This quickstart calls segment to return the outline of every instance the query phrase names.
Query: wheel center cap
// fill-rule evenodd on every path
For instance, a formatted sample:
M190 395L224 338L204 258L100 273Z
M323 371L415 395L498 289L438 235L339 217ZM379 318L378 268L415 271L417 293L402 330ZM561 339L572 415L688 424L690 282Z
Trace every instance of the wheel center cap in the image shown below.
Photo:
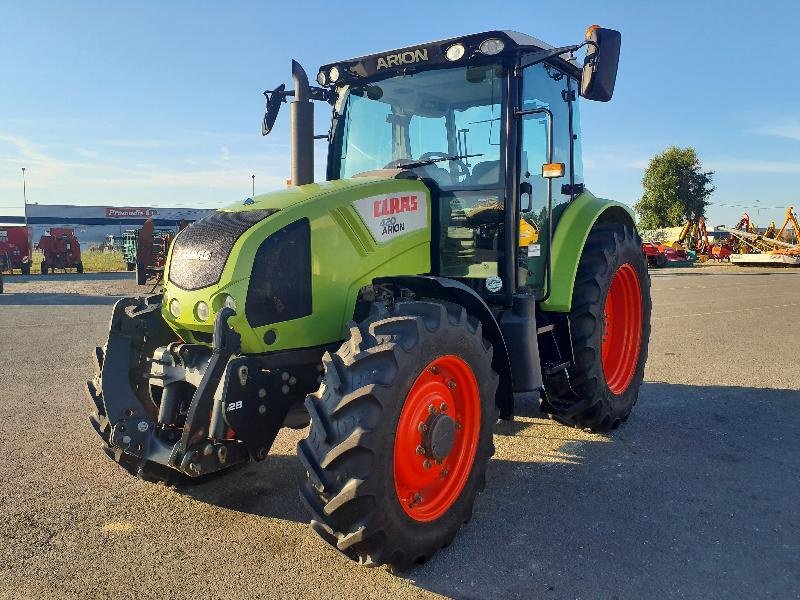
M443 461L450 453L454 445L456 429L455 422L449 415L438 413L433 415L429 418L427 423L428 427L423 439L423 445L427 456L439 462Z

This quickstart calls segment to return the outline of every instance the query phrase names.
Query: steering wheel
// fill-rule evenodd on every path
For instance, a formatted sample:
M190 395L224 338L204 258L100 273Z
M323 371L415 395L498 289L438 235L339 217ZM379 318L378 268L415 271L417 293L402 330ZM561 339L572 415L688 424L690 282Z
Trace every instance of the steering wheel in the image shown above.
M446 162L455 162L457 169L456 177L466 179L471 174L468 166L461 158L449 158L450 154L443 152L426 152L421 155L418 160L422 161L426 160L442 158L443 159L450 159Z

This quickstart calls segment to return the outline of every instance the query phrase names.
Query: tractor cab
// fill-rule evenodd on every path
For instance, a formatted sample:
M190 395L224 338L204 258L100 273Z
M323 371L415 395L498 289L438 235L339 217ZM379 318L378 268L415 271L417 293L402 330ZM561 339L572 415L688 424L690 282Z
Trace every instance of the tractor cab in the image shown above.
M487 298L506 305L521 285L533 290L537 299L545 298L553 224L563 207L583 191L578 97L607 101L613 92L620 45L619 32L592 26L582 44L557 49L533 37L510 31L491 31L328 64L319 69L316 86L300 93L301 97L328 101L334 106L328 140L327 180L380 174L422 179L433 192L432 274L462 281ZM279 100L295 93L281 88L269 92L263 132L268 133L275 118ZM314 129L297 127L300 119L295 118L294 147L303 154L298 161L307 163L313 154L301 137ZM582 45L588 48L584 69L578 66L574 54ZM400 205L385 210L387 222L404 209ZM296 88L305 87L305 73L296 78ZM295 63L295 74L303 70Z

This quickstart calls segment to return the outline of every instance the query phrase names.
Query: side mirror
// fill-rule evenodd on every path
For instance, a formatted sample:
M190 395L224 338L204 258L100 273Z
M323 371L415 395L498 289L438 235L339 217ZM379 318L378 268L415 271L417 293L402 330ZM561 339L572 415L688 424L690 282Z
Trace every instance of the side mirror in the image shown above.
M262 125L262 135L267 136L273 127L280 110L281 104L284 100L285 84L282 84L270 92L264 92L265 97L267 95L265 114Z
M587 31L586 40L588 42L586 55L582 72L581 89L580 95L590 100L606 102L612 98L617 74L621 43L621 32L592 25Z

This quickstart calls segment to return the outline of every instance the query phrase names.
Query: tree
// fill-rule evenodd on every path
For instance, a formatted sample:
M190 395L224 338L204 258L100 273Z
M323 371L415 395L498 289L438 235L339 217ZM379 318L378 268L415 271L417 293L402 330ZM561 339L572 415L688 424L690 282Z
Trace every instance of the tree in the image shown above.
M644 192L641 198L634 207L640 218L639 227L643 229L655 229L680 226L693 214L697 217L703 216L708 203L707 199L715 189L712 184L713 171L703 172L695 150L691 147L683 148L672 146L651 159L642 181Z

